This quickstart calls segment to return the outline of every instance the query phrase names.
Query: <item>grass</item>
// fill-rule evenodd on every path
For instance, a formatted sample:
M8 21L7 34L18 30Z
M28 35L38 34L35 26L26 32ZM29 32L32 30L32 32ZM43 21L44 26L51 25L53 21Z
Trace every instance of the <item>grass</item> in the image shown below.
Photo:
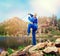
M14 51L14 50L10 48L7 49L7 50L9 54L9 55L15 52ZM21 45L23 46L20 46L16 49L22 51L23 50L25 46Z
M52 29L51 34L56 35L60 35L60 31L57 31L53 30Z
M54 54L44 54L44 56L57 56Z

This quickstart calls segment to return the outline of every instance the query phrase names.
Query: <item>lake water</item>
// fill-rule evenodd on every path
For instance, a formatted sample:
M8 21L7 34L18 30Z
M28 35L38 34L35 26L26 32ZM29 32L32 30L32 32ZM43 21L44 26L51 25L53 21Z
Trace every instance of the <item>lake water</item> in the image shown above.
M27 40L29 39L25 37L21 38L23 37L6 37L0 36L0 47L13 47L11 48L17 47L21 45L27 45L31 42L28 41L31 39Z

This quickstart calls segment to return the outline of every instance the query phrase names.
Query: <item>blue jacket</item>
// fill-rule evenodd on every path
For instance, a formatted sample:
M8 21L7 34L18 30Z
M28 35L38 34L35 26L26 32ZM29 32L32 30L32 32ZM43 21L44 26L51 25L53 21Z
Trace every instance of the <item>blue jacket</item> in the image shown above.
M31 13L29 18L28 16L29 21L33 23L34 24L38 24L38 21L36 17L35 19Z

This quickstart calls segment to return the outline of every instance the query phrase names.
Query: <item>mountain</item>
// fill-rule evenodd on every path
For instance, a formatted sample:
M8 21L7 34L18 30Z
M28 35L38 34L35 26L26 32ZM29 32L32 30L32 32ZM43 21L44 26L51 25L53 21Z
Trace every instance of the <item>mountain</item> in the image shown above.
M27 22L25 22L17 17L14 17L8 20L3 23L5 26L5 28L8 34L11 35L15 35L22 34L26 34L27 28Z

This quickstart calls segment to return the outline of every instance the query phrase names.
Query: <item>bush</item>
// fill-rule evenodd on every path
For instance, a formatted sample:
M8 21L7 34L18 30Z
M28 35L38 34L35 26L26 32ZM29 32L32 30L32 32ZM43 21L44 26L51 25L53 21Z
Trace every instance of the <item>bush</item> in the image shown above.
M12 54L13 52L14 51L10 48L7 49L9 50L7 50L9 54Z
M19 46L18 49L19 50L23 51L21 50L23 50L25 46L21 45L23 46Z

